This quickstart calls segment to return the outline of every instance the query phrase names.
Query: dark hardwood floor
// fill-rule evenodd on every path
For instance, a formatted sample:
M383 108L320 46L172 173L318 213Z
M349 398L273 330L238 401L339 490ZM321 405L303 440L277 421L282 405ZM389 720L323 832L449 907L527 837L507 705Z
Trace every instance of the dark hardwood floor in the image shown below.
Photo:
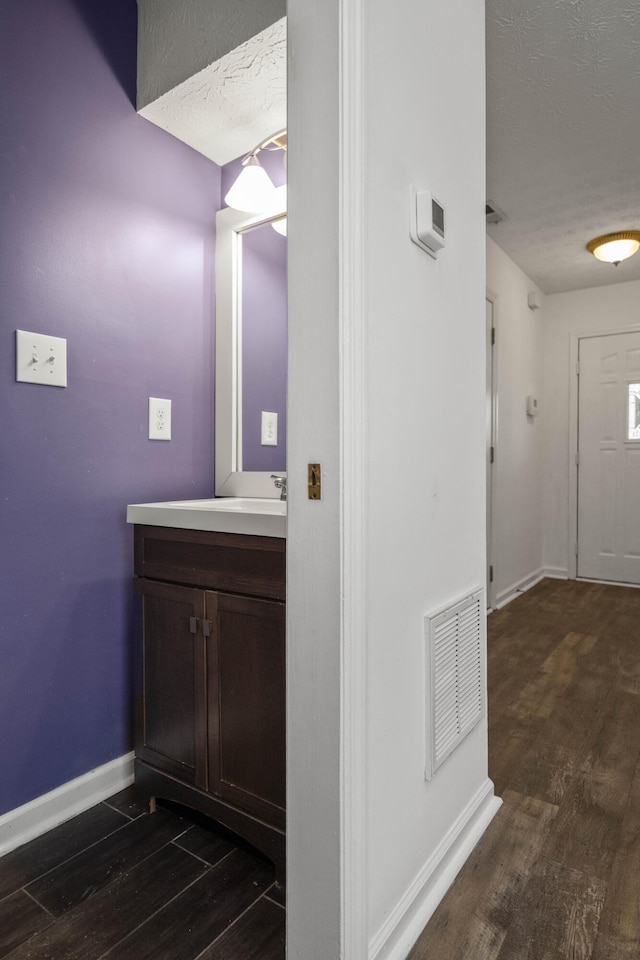
M126 790L0 859L0 958L27 960L197 960L285 960L285 913L274 887L273 866L250 847L206 819L179 807L159 806L153 816L136 805L132 790Z
M579 582L545 580L488 618L489 772L504 803L437 910L409 957L415 960L639 960L640 949L640 589Z

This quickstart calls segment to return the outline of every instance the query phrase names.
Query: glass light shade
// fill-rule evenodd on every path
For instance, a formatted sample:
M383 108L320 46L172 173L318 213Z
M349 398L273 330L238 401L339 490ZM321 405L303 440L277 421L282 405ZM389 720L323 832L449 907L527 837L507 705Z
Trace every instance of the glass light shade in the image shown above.
M272 228L278 233L286 237L287 235L287 218L286 216L276 220L272 221L271 224Z
M628 258L635 254L640 247L640 243L636 240L617 240L603 244L594 250L594 255L600 260L611 263L619 262Z
M622 231L621 232L605 235L594 239L587 244L587 249L598 259L605 262L616 264L634 255L640 248L640 231Z
M239 211L251 213L259 213L266 212L273 208L275 200L275 186L255 155L252 155L246 162L241 172L224 198L226 204L230 207Z

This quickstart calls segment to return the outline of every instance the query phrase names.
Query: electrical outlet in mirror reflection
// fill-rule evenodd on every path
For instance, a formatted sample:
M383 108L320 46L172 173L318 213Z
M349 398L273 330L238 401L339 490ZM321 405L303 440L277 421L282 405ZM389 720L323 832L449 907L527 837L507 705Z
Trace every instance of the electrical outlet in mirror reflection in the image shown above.
M277 423L278 417L277 413L262 411L261 426L261 445L276 446L278 442L277 435Z

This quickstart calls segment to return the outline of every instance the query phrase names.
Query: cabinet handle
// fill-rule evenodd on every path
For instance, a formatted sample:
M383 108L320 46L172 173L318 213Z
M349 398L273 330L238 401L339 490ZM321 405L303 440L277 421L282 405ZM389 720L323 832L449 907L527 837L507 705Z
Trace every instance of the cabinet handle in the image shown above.
M205 619L203 622L203 633L204 637L211 637L211 627L212 625L210 620Z
M198 629L198 618L192 616L189 619L189 629L191 634L196 634Z

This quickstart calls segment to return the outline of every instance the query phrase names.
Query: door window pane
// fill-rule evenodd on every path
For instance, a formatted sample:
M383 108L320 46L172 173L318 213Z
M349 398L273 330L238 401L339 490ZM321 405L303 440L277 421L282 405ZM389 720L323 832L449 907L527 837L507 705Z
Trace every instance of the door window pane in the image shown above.
M640 440L640 383L630 383L628 386L628 421L627 440Z

